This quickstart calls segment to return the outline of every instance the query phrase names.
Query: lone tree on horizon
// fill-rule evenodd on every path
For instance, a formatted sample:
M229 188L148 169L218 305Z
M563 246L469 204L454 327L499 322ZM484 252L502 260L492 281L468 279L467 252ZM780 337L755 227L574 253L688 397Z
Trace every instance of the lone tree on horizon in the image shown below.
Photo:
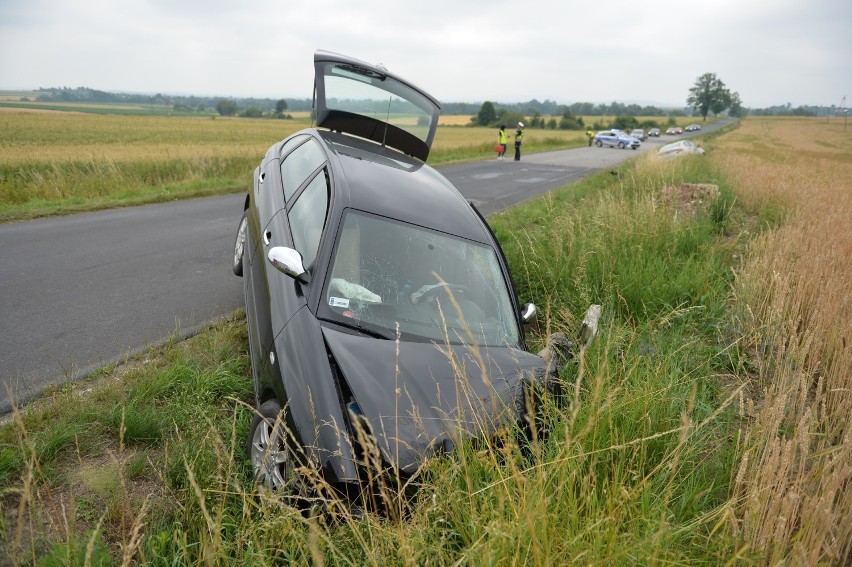
M708 113L712 111L716 116L731 105L732 99L730 92L722 81L717 77L715 73L706 73L698 77L693 87L689 91L690 93L687 99L687 103L699 113L705 122Z

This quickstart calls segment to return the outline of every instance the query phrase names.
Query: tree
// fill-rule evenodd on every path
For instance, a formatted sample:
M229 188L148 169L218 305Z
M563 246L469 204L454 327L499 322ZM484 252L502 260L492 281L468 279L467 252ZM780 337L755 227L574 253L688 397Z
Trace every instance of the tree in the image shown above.
M235 101L230 99L220 99L216 105L216 109L219 114L223 116L234 116L237 112L237 105Z
M492 125L496 121L497 117L496 111L494 105L489 101L484 101L477 115L476 124L482 126L487 126Z
M528 126L532 128L540 128L544 127L544 120L539 112L535 110Z
M559 109L562 112L562 116L559 122L559 129L564 130L581 130L585 128L582 118L577 118L567 106L560 106Z
M726 88L722 88L716 95L711 104L711 110L714 114L715 117L730 106L731 98L730 91Z
M745 113L740 96L738 92L733 92L730 96L729 115L736 117L742 117Z
M722 81L713 73L705 73L697 79L694 86L690 88L687 103L700 114L705 122L708 113L712 110L717 114L728 107L729 92ZM718 112L714 110L722 105Z
M623 130L631 130L639 127L639 122L635 117L631 116L619 116L615 118L611 127Z
M514 110L509 110L501 108L497 115L496 122L505 126L510 129L515 128L519 122L523 122L526 124L530 121L521 113Z
M287 109L288 108L287 103L285 99L279 99L276 103L276 111L275 111L277 115L282 115Z

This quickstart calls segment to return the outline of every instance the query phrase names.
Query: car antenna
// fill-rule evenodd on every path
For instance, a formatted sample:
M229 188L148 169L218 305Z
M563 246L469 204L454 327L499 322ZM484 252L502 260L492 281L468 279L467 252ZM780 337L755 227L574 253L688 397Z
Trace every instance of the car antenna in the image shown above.
M383 133L382 146L385 147L386 145L386 139L390 117L390 112L392 101L392 95L390 95L388 101L388 105L386 115L386 119L384 122L384 129Z
M390 117L390 113L392 102L392 95L389 95L388 104L386 115L386 119L384 125L382 144L383 147L386 147L386 138L388 130L388 126ZM388 72L387 68L380 62L376 64L376 69L387 75ZM386 77L386 75L381 77L381 80L384 81Z
M313 89L312 97L311 120L311 126L312 128L316 126L317 112L316 106L317 90L317 83L315 78Z

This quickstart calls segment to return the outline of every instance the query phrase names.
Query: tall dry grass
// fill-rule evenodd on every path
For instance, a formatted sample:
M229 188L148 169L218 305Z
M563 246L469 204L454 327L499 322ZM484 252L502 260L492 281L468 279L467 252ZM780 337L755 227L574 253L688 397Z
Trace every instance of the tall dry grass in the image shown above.
M287 136L311 124L308 113L299 113L291 120L285 120L184 116L137 116L84 114L72 112L33 112L7 109L0 112L0 222L122 206L128 206L244 191L253 170L268 147ZM446 117L436 135L429 163L438 164L494 157L493 147L497 140L496 128L474 128L446 125L451 117ZM528 153L581 145L585 139L581 132L530 129L524 145ZM459 121L468 124L470 118L465 116Z
M743 333L742 351L755 363L748 370L749 394L742 401L743 424L740 460L733 487L733 526L744 545L768 564L787 563L801 565L852 563L852 324L852 131L843 132L843 125L815 119L746 119L738 130L720 138L713 158L736 179L739 200L754 211L769 203L784 202L792 211L781 227L766 231L753 241L735 282L737 309Z

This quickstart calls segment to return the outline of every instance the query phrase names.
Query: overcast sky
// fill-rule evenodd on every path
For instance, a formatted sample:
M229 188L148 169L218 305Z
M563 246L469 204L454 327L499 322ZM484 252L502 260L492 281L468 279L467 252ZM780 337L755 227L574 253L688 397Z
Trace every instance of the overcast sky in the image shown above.
M591 0L441 0L388 2L380 0L133 0L0 0L0 90L83 86L106 91L238 97L311 97L313 51L321 48L383 65L445 102L516 102L548 99L567 104L574 102L633 102L684 106L691 86L702 73L715 73L749 108L776 105L840 105L843 95L852 95L852 0Z

